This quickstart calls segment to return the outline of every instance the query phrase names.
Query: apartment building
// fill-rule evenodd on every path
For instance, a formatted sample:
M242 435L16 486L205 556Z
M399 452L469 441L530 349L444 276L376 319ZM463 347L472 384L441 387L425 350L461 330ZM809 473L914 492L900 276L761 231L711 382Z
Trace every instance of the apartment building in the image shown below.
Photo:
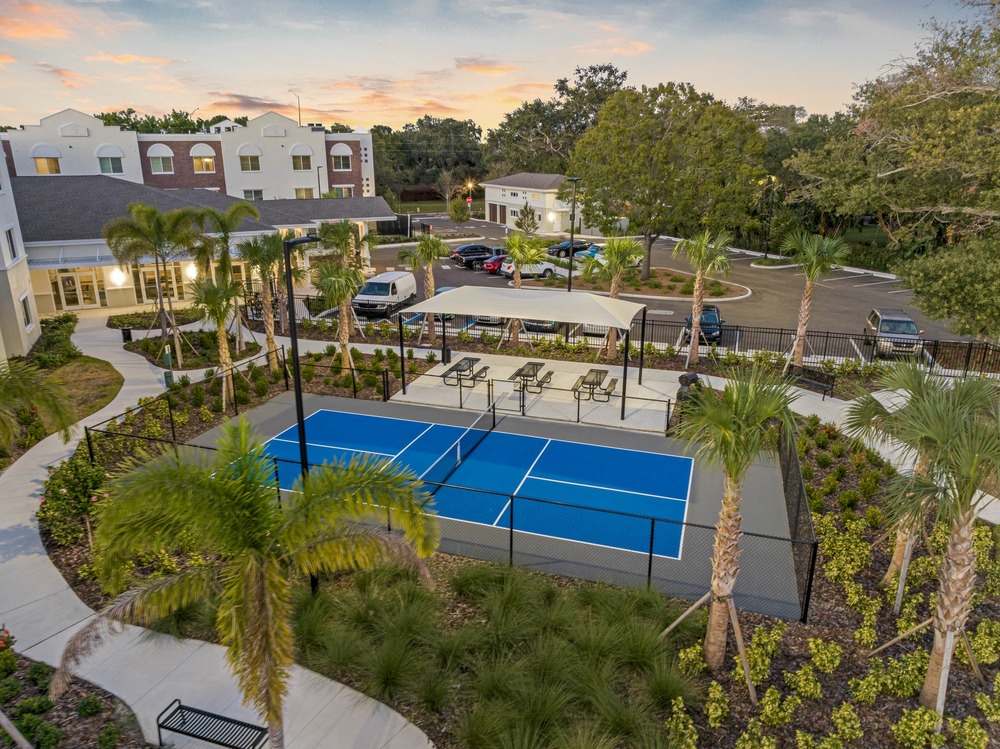
M40 335L39 315L32 290L27 253L23 243L11 181L6 163L0 160L0 361L4 361L9 356L25 355Z

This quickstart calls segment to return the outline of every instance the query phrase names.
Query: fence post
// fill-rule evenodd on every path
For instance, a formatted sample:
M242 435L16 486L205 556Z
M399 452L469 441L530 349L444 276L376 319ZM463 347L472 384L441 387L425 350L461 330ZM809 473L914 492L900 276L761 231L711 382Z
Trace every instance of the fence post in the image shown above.
M276 457L272 457L274 472L274 477L276 485L277 501L278 506L280 509L282 502L281 495L280 476L278 460Z
M811 553L805 592L803 598L800 622L807 623L808 612L810 601L817 556L818 542L814 540L811 544Z
M400 346L400 374L402 394L406 395L406 361L405 356L403 320L401 312L397 317Z
M383 402L387 402L389 399L389 371L387 368L383 368L382 373L382 377L383 391L382 396Z
M356 379L355 370L352 361L352 365L350 369L352 381L352 393L354 398L357 399L357 383Z
M284 377L285 386L286 392L290 389L288 368L285 347L282 343L282 365Z
M647 589L651 589L651 582L653 563L655 532L655 518L650 518L651 527L650 528L649 551L647 573Z
M239 414L236 393L236 377L238 373L238 368L234 366L230 368L232 387L231 398L232 396L234 411L234 415L238 416ZM223 388L224 386L224 380L223 382Z
M464 399L462 381L463 377L456 375L457 382L458 386L459 402L459 408L461 409L465 408L463 403Z
M87 446L89 459L92 465L95 464L95 459L91 435L89 427L85 427L85 435Z
M174 418L173 413L173 407L169 393L166 398L168 409L168 413L173 443L176 445L177 440L176 435Z
M513 567L513 554L514 532L514 503L515 497L511 495L510 500L509 523L509 566Z
M967 345L967 349L963 371L963 377L967 376L971 359L973 342L971 340Z

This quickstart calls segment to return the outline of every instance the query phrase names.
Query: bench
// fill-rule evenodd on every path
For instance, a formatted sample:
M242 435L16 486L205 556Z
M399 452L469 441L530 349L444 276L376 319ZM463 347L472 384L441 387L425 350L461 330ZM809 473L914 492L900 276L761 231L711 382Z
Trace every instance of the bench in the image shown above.
M822 392L824 401L827 393L831 392L835 384L835 375L819 370L811 368L795 366L789 367L788 374L796 384Z
M572 392L577 400L581 400L581 390L585 377L586 376L582 375L577 378L575 383L572 388Z
M471 375L468 379L471 383L471 386L474 387L478 381L485 379L487 373L489 369L489 365L485 365Z
M603 385L596 388L593 394L593 400L601 402L609 402L618 382L618 378L613 378L605 385Z
M547 385L551 382L554 372L550 370L533 382L525 382L524 389L529 392L536 393L541 393L543 387Z
M267 741L268 733L266 728L183 705L179 699L175 699L157 718L159 746L164 746L162 731L168 731L201 740L231 749L258 749Z

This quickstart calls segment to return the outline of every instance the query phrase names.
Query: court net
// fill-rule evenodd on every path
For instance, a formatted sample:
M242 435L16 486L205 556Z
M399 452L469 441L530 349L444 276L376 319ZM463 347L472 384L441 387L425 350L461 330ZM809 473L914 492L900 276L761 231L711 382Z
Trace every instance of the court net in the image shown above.
M496 427L496 418L495 409L492 405L483 412L477 418L420 477L421 480L433 484L443 484L486 437Z

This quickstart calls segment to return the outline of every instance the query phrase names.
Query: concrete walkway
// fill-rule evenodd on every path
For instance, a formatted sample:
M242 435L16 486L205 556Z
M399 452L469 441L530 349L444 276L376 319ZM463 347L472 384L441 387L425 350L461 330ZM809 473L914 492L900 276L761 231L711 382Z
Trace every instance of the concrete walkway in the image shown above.
M44 439L0 475L0 622L17 637L16 649L26 656L56 665L66 642L94 613L75 595L48 558L40 539L34 515L47 468L70 456L81 433L79 429L68 446L56 434ZM155 718L175 697L197 707L258 723L259 718L242 704L236 683L225 661L225 650L220 646L192 640L182 640L132 627L109 641L77 670L77 674L123 699L135 713L147 740L156 744ZM285 736L288 749L425 749L432 745L424 733L390 708L343 685L297 667L293 671L285 712ZM119 331L105 327L107 312L81 315L73 341L84 353L111 362L126 378L121 392L107 407L80 422L93 425L120 413L140 399L163 391L163 372L139 356L123 351ZM205 747L204 743L169 734L176 747Z

